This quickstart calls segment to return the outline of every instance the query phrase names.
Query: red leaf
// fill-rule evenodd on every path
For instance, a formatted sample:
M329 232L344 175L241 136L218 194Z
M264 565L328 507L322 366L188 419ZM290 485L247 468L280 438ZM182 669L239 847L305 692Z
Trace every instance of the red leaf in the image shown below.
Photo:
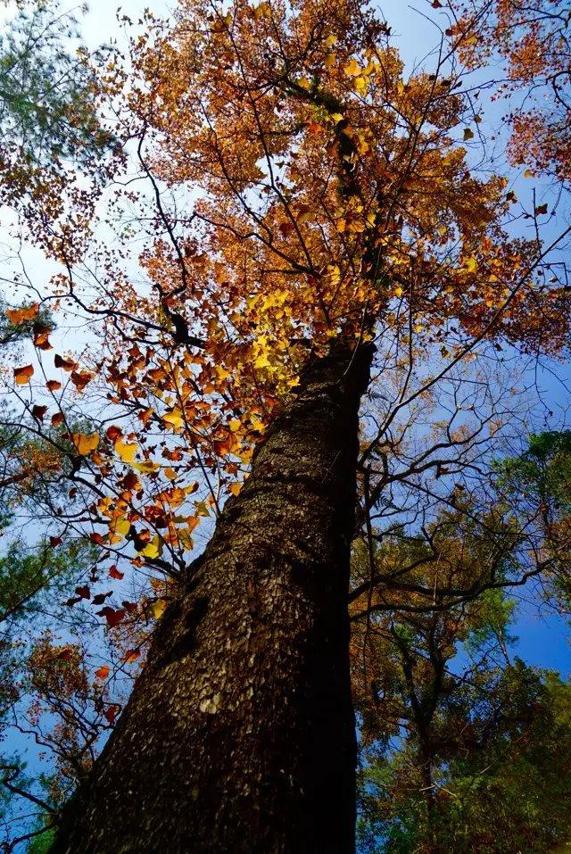
M79 586L75 588L75 592L79 597L84 598L89 600L91 597L90 588L86 585L82 585L84 586Z
M63 541L61 537L57 536L50 536L49 539L50 546L55 547L60 546Z
M128 472L124 477L120 479L119 483L122 488L126 490L131 490L136 488L139 484L137 475L133 472Z
M107 438L113 443L119 438L123 435L122 431L117 425L112 425L107 429L106 434Z
M112 565L109 569L108 573L111 578L119 580L123 579L124 575L124 573L118 570L118 569L116 565Z
M104 608L95 613L106 618L108 626L111 627L115 627L124 619L126 612L124 609L120 609L116 610L109 606L105 606Z
M72 371L71 376L71 380L78 390L78 391L82 391L86 386L92 379L93 377L91 373L85 372Z
M104 715L110 724L113 724L117 715L120 709L120 707L116 705L111 705L104 711Z

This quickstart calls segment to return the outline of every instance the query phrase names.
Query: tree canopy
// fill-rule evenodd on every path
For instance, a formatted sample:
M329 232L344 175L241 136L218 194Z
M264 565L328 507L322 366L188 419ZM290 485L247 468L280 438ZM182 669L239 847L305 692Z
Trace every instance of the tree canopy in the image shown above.
M566 839L565 776L569 772L568 688L555 673L532 668L513 655L510 629L522 589L542 608L568 609L571 439L565 417L539 416L541 367L568 358L570 307L564 212L569 140L566 92L569 14L557 2L524 9L512 2L431 3L446 20L433 51L409 71L394 44L390 26L373 5L356 0L180 2L166 21L147 11L137 25L119 16L132 35L124 51L74 49L77 23L50 3L25 4L0 45L0 199L16 208L24 235L45 258L44 281L14 272L17 300L4 307L0 333L6 365L0 439L3 551L0 557L0 611L6 655L0 688L5 720L55 754L48 780L27 779L18 758L5 759L4 786L12 796L35 802L35 822L6 832L8 851L15 838L55 828L70 792L97 792L98 753L117 720L133 721L132 680L151 665L181 613L202 615L204 568L225 537L229 564L257 555L255 513L277 509L250 579L236 587L235 613L268 626L280 611L259 619L267 565L280 566L279 532L301 532L287 586L314 560L306 511L314 494L316 542L333 543L342 528L346 577L351 543L351 586L337 597L338 639L350 619L352 683L360 742L359 843L364 851L541 850ZM509 165L499 171L488 147L495 138L512 167L524 167L549 196L518 202ZM347 399L356 412L341 422L349 434L317 477L313 468ZM220 720L225 686L196 697L196 719ZM487 94L506 106L510 138L486 125ZM342 507L327 493L338 459L348 461ZM238 648L228 636L225 654L202 665L213 685ZM294 428L307 418L315 430L304 445ZM65 331L73 322L87 329L85 342ZM37 530L28 539L18 527L32 518ZM311 628L291 649L311 648Z

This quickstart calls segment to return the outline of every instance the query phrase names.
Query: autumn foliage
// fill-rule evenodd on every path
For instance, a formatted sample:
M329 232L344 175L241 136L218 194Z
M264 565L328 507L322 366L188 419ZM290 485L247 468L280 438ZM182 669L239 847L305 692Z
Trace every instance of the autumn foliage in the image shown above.
M516 202L508 180L475 158L479 121L466 80L498 51L508 64L507 81L496 84L494 98L542 85L552 97L545 109L525 103L511 113L510 162L565 180L569 151L569 113L562 92L566 71L562 11L547 3L527 18L511 1L446 7L450 25L435 60L407 73L385 22L360 0L235 1L228 5L180 0L174 18L165 22L146 12L139 33L131 38L129 57L100 55L89 81L98 144L80 163L92 182L67 183L59 160L50 195L43 187L23 213L28 228L44 222L35 239L56 269L43 293L6 311L7 321L32 339L29 354L11 366L11 380L32 440L5 448L5 484L15 505L37 495L56 550L69 537L87 538L98 555L62 600L70 613L107 628L112 660L87 672L78 647L44 636L31 655L38 714L69 703L92 711L73 774L68 759L78 752L77 716L63 717L56 734L66 778L86 779L101 733L113 724L123 701L118 673L134 674L145 660L156 622L185 592L201 561L195 557L219 520L230 518L259 453L305 389L308 372L336 352L351 354L341 379L346 378L357 355L371 362L371 382L363 407L357 468L356 552L361 561L349 607L354 621L355 697L380 730L403 703L394 692L399 644L391 617L403 604L424 614L412 627L424 641L435 631L443 662L479 623L487 600L447 613L495 586L518 584L530 565L497 569L521 544L522 519L504 524L479 494L465 498L462 477L482 477L504 417L503 393L494 388L487 366L501 351L561 357L568 347L570 306L564 274L545 275L558 236L543 244L538 232L524 237L510 226ZM426 495L462 520L479 513L502 533L501 549L450 531L434 507L419 509ZM420 526L431 546L396 536L380 547L384 507L401 499L399 488L417 496L417 518L404 498L401 526ZM42 315L44 301L63 317L72 310L96 333L81 354L73 353ZM388 699L371 709L370 671ZM532 574L554 570L541 552ZM409 574L394 562L404 557L412 562ZM451 474L447 492L434 482Z

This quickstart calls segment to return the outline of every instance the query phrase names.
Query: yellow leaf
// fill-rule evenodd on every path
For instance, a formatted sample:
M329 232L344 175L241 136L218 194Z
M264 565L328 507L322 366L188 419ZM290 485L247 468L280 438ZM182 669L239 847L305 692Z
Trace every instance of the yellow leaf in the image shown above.
M243 483L235 482L230 485L229 490L235 496L239 494L242 488Z
M113 522L111 526L115 533L124 536L126 536L129 531L131 526L131 521L127 518L118 518Z
M254 363L254 367L259 369L263 368L270 367L270 363L268 360L266 353L261 353L257 358Z
M152 461L145 461L141 463L135 462L131 463L133 469L145 474L149 474L155 472L160 468L159 464Z
M207 506L205 501L196 502L196 514L199 516L209 516L210 512Z
M177 472L171 467L168 467L164 469L164 474L170 481L175 480L177 476Z
M184 425L184 416L180 409L176 408L170 412L163 415L162 420L169 425L176 429L181 429Z
M361 74L362 70L360 66L355 59L351 59L344 67L344 71L347 76L357 77Z
M250 446L237 454L238 457L242 462L247 464L251 461L253 454L253 447Z
M362 95L366 94L368 86L368 82L365 77L361 76L357 76L353 82L354 89L358 94Z
M99 443L99 436L97 433L89 434L82 434L72 434L72 441L79 455L84 456L88 455L89 453L97 448Z
M478 268L478 263L476 259L472 256L464 259L464 267L467 272L470 273L476 272Z
M228 378L231 374L231 372L222 367L217 365L215 369L216 374L219 381L223 381Z
M241 425L241 421L237 418L232 418L229 423L229 427L231 432L236 432L240 429Z
M258 20L260 20L267 17L271 17L271 10L269 2L261 2L258 6L254 8L254 17Z
M152 559L157 558L160 554L161 550L161 546L159 536L156 534L152 541L145 546L145 548L140 551L139 554L145 557Z
M167 606L167 602L163 599L159 599L153 603L152 608L153 615L158 621L163 614Z
M135 459L136 454L138 450L138 445L135 443L129 443L120 439L118 439L114 447L116 452L123 462L128 463L132 463Z
M265 424L255 415L250 416L250 423L253 430L261 432L265 429Z
M403 294L403 288L399 286L398 286L394 289L394 293L397 298L400 298Z

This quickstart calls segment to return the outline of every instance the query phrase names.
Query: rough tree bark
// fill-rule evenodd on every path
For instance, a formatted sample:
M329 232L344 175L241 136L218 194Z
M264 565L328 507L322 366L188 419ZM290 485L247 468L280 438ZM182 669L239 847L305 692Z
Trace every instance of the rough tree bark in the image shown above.
M355 738L349 679L347 598L351 540L354 523L359 400L367 385L372 349L367 344L354 351L338 344L327 357L312 360L303 374L296 398L276 419L254 457L251 475L238 497L229 500L188 587L166 611L157 628L146 668L136 683L133 694L86 787L69 803L53 852L120 854L127 852L262 852L347 854L354 850Z

